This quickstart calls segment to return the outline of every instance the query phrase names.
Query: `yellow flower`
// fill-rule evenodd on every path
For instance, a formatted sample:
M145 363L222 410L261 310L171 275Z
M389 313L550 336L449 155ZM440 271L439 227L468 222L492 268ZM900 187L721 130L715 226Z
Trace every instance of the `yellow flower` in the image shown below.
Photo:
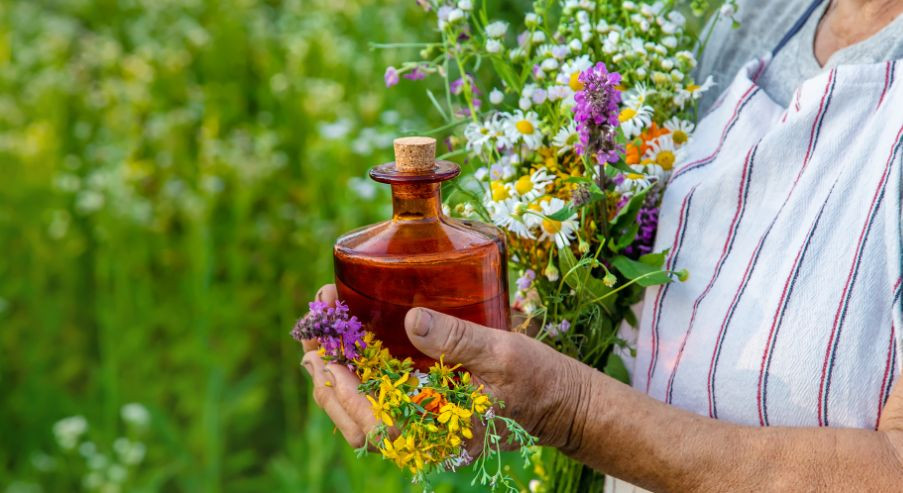
M482 414L491 406L491 401L486 394L481 393L483 386L481 385L478 390L471 394L472 402L472 409L474 412Z
M442 385L449 385L453 381L454 371L458 369L461 365L457 364L451 367L447 366L444 362L444 354L440 356L440 360L430 369L430 373L436 374L440 379Z
M498 202L508 198L509 192L507 188L503 182L499 181L492 181L490 185L491 190L492 200Z
M463 420L465 428L469 424L469 420L473 413L454 404L447 404L440 409L440 413L437 421L442 424L447 424L449 432L454 433L461 429Z
M574 91L580 91L584 89L584 84L579 80L580 72L576 71L571 74L569 81L569 87Z
M390 413L394 407L389 403L385 402L385 392L381 389L377 401L372 396L368 395L366 397L371 404L372 410L375 417L380 420L388 426L394 426L394 422Z

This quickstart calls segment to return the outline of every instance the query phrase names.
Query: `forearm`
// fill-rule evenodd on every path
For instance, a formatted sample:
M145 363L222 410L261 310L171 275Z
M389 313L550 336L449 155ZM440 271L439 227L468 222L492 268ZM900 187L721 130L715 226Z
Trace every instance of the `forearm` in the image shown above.
M656 491L726 491L749 490L766 491L853 490L892 491L903 487L903 463L900 458L903 441L900 431L881 431L817 428L764 428L735 425L703 417L659 402L598 372L586 368L588 384L583 397L589 400L573 423L579 432L574 434L564 450L575 458L606 473Z

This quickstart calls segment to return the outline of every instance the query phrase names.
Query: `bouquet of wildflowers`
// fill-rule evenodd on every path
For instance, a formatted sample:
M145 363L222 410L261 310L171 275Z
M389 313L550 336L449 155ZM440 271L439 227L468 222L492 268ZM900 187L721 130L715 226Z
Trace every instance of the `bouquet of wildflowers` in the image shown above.
M359 389L368 399L378 423L359 453L366 453L369 446L375 447L386 459L391 460L399 467L410 471L416 481L427 487L430 473L454 469L473 462L478 472L474 480L492 488L504 487L511 491L518 491L511 478L502 472L500 450L503 444L519 446L526 460L536 440L513 420L497 415L495 409L504 407L504 403L494 399L484 391L484 387L473 382L468 372L459 370L460 365L447 366L442 358L426 373L415 370L410 357L402 360L393 357L370 332L365 331L356 317L350 315L348 307L340 301L333 307L317 301L309 303L310 312L296 324L291 334L297 341L318 340L320 355L327 361L345 365L362 380ZM464 441L474 439L474 425L483 429L481 454L474 460L464 446Z
M705 37L688 28L687 15L697 22L707 11L733 18L736 1L709 2L698 0L681 5L674 1L537 0L520 23L489 19L488 3L471 0L418 0L423 9L436 13L440 41L420 45L422 59L386 69L386 86L398 85L401 77L417 81L431 75L443 82L439 92L427 87L428 96L447 124L435 132L454 132L447 142L449 155L463 156L471 169L448 196L449 211L495 224L507 233L512 271L517 273L515 305L539 326L537 336L561 351L625 381L628 373L613 348L627 344L616 336L621 322L637 323L631 306L640 300L645 287L684 278L688 273L667 271L664 252L652 252L661 196L683 148L693 135L697 99L713 84L710 78L700 83L691 76ZM590 471L556 455L550 467L540 468L544 481L535 488L584 491L598 488L599 478Z

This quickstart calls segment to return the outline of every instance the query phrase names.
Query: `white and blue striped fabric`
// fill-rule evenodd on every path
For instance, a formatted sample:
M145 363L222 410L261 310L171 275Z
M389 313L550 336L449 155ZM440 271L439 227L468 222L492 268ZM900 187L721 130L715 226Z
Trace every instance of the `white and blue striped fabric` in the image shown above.
M901 200L903 186L903 61L840 66L803 83L787 108L776 104L755 82L768 60L759 60L744 68L701 123L677 165L663 200L656 248L669 250L668 267L690 270L689 280L649 289L643 306L633 378L635 387L665 402L707 416L750 425L813 426L875 428L888 395L903 366L903 336Z

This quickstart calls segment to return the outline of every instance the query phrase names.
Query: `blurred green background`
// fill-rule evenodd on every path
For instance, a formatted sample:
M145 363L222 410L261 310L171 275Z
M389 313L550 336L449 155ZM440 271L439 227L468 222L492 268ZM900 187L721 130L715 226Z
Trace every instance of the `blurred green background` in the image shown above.
M427 100L418 82L406 81L388 91L381 77L386 66L417 57L413 50L371 51L368 43L433 40L435 19L410 0L1 0L0 5L0 449L0 491L407 491L410 478L376 456L358 459L311 400L308 380L299 369L301 349L287 334L319 286L332 278L331 243L341 232L388 216L388 192L365 179L367 167L390 159L391 140L404 129L426 129L437 124ZM470 474L440 478L438 491L468 489Z

